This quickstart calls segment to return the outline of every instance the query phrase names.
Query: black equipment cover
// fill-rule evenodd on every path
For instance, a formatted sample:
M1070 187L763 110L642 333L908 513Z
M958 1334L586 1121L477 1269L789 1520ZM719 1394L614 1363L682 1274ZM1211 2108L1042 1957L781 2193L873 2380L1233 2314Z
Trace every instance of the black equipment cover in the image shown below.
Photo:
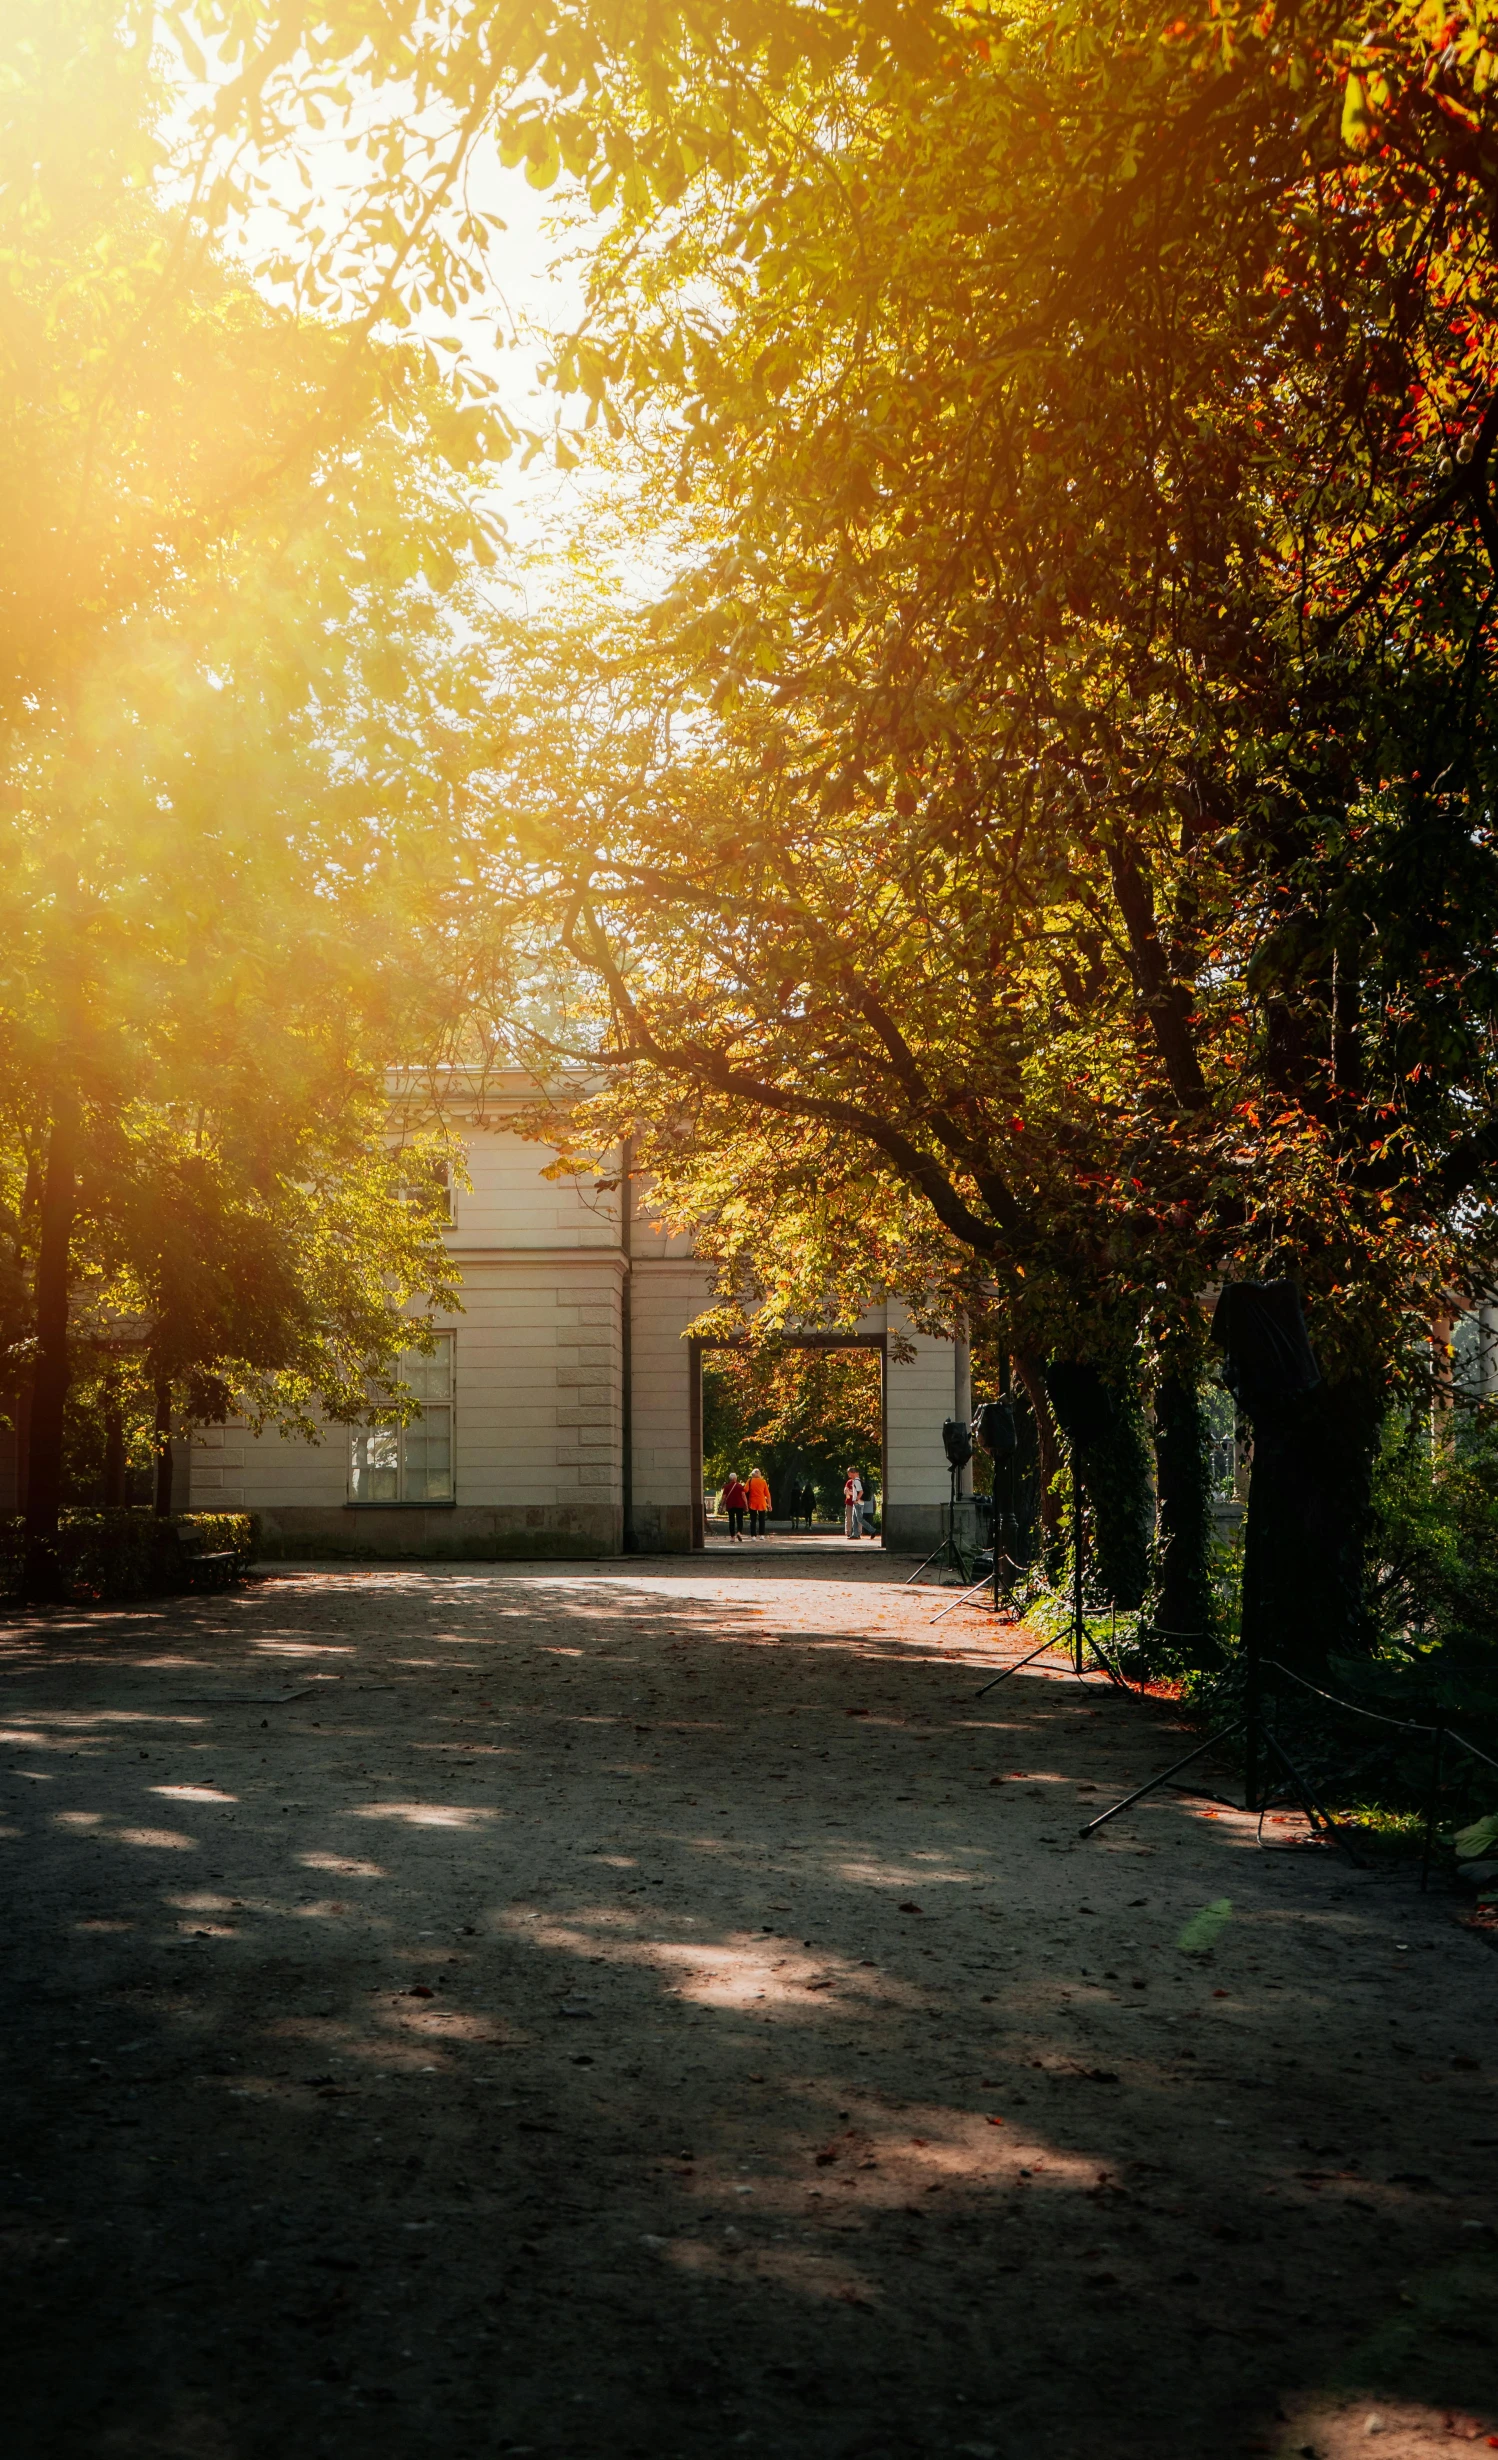
M1306 1331L1300 1289L1290 1280L1228 1284L1221 1291L1212 1319L1211 1340L1225 1352L1224 1381L1251 1419L1266 1405L1287 1401L1317 1388L1322 1380Z
M1006 1397L980 1405L972 1423L972 1434L979 1446L996 1460L1008 1460L1018 1449L1018 1434L1011 1400Z

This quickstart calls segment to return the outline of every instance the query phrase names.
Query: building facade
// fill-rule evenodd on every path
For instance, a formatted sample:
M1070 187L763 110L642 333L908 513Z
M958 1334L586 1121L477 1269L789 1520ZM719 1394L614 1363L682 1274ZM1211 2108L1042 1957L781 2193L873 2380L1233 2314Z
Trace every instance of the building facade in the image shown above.
M462 1123L470 1186L453 1190L447 1242L462 1275L463 1312L434 1319L440 1335L436 1357L412 1356L406 1376L423 1398L421 1421L402 1430L328 1427L317 1444L232 1424L193 1432L173 1496L177 1508L247 1508L259 1514L267 1554L493 1557L684 1551L703 1544L700 1346L687 1329L711 1296L711 1271L621 1192L599 1194L589 1183L543 1176L555 1154L516 1132L528 1096L518 1083ZM856 1340L884 1353L884 1543L924 1552L938 1543L948 1486L941 1422L970 1412L966 1347L916 1333L895 1310L879 1310L858 1326Z

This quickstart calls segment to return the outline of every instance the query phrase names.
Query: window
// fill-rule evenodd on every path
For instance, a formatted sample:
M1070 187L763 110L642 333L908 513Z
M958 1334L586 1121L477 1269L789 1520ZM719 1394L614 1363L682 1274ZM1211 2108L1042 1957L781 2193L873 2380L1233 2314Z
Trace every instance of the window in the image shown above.
M359 1504L452 1502L454 1498L453 1458L453 1333L438 1333L433 1353L402 1352L397 1373L420 1401L420 1414L401 1427L386 1426L355 1430L351 1442L350 1500Z
M404 1201L414 1210L430 1215L445 1227L454 1223L452 1169L447 1157L418 1154L410 1158L413 1174L403 1184Z

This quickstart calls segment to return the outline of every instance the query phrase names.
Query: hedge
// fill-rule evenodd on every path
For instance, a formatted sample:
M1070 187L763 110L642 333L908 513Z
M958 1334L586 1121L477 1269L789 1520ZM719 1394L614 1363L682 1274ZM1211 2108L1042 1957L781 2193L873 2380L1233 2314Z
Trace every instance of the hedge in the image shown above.
M165 1517L133 1509L73 1509L64 1511L52 1553L56 1569L55 1591L76 1600L116 1602L179 1591L194 1586L193 1563L199 1556L233 1554L235 1576L255 1552L258 1533L253 1514L205 1511ZM13 1596L23 1588L26 1560L24 1517L14 1514L0 1518L0 1587Z

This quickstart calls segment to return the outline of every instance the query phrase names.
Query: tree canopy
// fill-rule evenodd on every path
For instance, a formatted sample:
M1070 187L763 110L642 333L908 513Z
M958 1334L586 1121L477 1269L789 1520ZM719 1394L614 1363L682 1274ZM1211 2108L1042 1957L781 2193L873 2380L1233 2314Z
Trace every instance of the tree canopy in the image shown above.
M1224 1276L1293 1275L1349 1427L1417 1357L1433 1313L1492 1270L1497 912L1487 671L1498 558L1492 498L1493 58L1479 10L1226 9L790 5L657 10L561 0L516 14L473 0L410 11L221 0L144 12L112 52L88 0L25 23L11 66L86 130L88 177L64 196L52 148L12 195L14 325L44 346L11 354L24 472L13 525L14 685L29 728L140 616L187 610L222 555L298 576L304 759L333 781L286 867L355 958L328 1011L374 1018L368 1049L423 1042L391 990L443 966L470 1051L519 1044L541 1072L580 1062L604 1089L562 1127L578 1168L624 1137L660 1199L721 1261L733 1320L848 1322L875 1289L898 1287L932 1320L980 1316L1037 1375L1047 1357L1119 1380L1196 1376L1203 1290ZM495 161L556 192L579 256L586 312L552 341L555 433L517 436L477 340L493 302L498 217L478 199ZM462 478L517 444L595 465L587 529L543 619L472 594L443 630L432 594L493 552L493 527ZM27 553L31 509L67 554ZM445 682L410 645L425 620Z
M443 1134L419 1088L460 1030L471 860L450 808L452 738L472 684L440 595L487 553L490 525L438 437L451 405L410 369L369 362L356 419L329 383L344 337L272 307L154 189L163 98L144 39L113 49L96 10L75 6L10 21L9 147L32 149L31 176L5 189L8 428L17 437L4 520L4 799L0 806L0 1211L6 1363L30 1391L28 1516L43 1552L59 1506L71 1383L169 1433L173 1418L244 1413L310 1431L316 1417L407 1407L396 1360L458 1296L434 1206L411 1193L424 1171L408 1149ZM391 1069L415 1092L392 1118Z

